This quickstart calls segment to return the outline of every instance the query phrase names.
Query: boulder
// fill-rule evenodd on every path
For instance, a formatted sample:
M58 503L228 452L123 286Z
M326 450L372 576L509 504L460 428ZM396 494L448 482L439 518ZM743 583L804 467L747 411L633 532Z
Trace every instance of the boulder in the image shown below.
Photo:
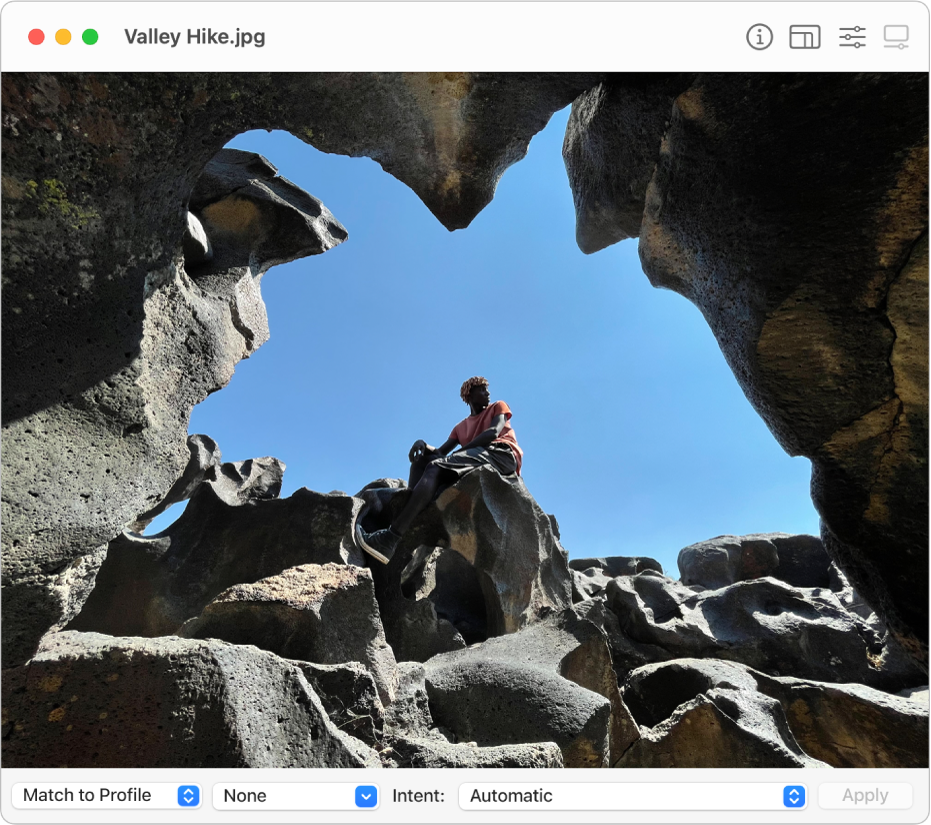
M708 659L684 659L638 668L623 684L623 700L641 727L641 737L624 756L623 766L730 767L793 765L802 766L919 768L928 766L928 709L910 700L855 684L829 684L787 677L772 677L738 664Z
M737 536L725 535L691 545L679 551L678 566L682 583L688 586L699 586L706 589L716 589L741 581L771 576L796 587L829 588L832 582L831 570L832 563L819 537L778 533Z
M552 707L568 690L551 680L555 675L606 698L610 706L607 722L605 765L612 765L637 735L636 728L621 701L605 637L592 623L566 610L510 635L494 638L466 650L439 655L426 663L427 687L436 721L450 729L460 738L472 739L487 744L521 743L546 740L526 737L542 736L545 729L529 727L526 718L515 719L515 727L504 726L496 730L501 721L496 719L494 710L482 708L482 697L461 696L459 692L471 673L476 676L486 670L500 674L502 696L493 703L500 711L503 703L515 702L526 688L527 672L537 670L540 676L540 694L523 696L530 705L521 715L551 717L565 727ZM601 758L591 751L601 739L589 731L584 750L570 730L558 729L559 736L549 737L562 746L566 766L599 766ZM574 702L585 704L588 698L581 694Z
M460 740L474 741L480 746L554 742L561 748L565 767L608 767L611 705L608 700L540 667L489 660L442 661L452 653L436 657L426 664L427 684L433 716L439 724L452 730Z
M597 568L591 567L583 571L571 569L570 573L572 577L572 598L574 604L587 600L604 593L605 589L612 578L605 575L603 571Z
M28 665L4 673L3 765L11 768L192 768L381 767L375 752L334 727L300 669L265 651L218 642L165 638L156 639L122 638L69 632L49 635Z
M660 563L650 557L631 557L620 556L614 557L571 559L569 563L573 586L573 602L577 603L594 597L603 593L609 581L617 576L632 575L648 570L654 570L662 575L663 571Z
M369 571L364 568L330 563L323 565L310 564L292 568L254 583L236 585L223 592L207 605L199 616L188 621L180 628L178 635L187 638L214 638L241 645L253 645L286 658L331 665L358 661L371 671L383 704L393 702L397 679L395 658L385 639Z
M401 578L418 547L447 547L459 553L474 570L483 596L485 612L485 634L494 636L514 632L552 610L560 610L571 605L571 583L566 552L556 539L550 518L539 507L519 477L504 478L491 468L481 468L441 491L434 501L415 521L389 565L374 566L376 593L383 613L389 643L398 650L397 616L406 613ZM387 487L365 489L358 494L365 503L358 520L367 531L387 526L408 501L409 489ZM399 658L408 658L402 649Z
M183 514L163 532L149 538L126 532L111 541L94 589L79 615L68 625L69 629L121 635L156 636L176 633L184 622L200 614L220 593L236 585L253 583L301 564L363 564L362 555L354 543L351 524L362 502L343 494L319 494L302 487L286 499L266 498L279 490L281 465L275 458L223 465L215 480L205 480L191 498Z
M619 767L733 768L828 767L804 752L794 738L780 702L757 691L753 676L744 668L713 660L684 659L638 669L629 675L623 687L623 699L640 727L640 736L621 759Z
M621 630L638 645L652 645L666 652L662 658L714 657L742 663L774 675L792 675L821 681L862 683L887 690L896 690L923 682L921 669L901 659L897 650L856 614L849 612L830 590L814 588L795 588L770 577L735 583L723 588L696 593L684 585L650 571L636 576L615 578L607 587L606 604L617 618Z
M822 520L822 538L829 553L892 632L926 668L928 632L928 332L928 170L927 77L926 73L799 75L703 73L676 98L646 196L639 248L644 271L653 285L678 292L699 307L748 400L789 455L805 455L812 460L812 498ZM850 169L870 170L852 182Z

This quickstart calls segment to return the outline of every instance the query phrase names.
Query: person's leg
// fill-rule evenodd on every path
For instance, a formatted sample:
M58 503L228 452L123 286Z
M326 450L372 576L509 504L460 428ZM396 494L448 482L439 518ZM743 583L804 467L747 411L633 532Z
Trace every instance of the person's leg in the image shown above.
M418 484L424 472L433 458L423 455L411 462L411 466L408 483L408 487L412 489Z
M402 535L410 526L413 520L431 501L439 483L442 469L434 464L430 464L422 472L420 479L413 488L412 493L406 505L399 515L392 521L391 529L395 534Z

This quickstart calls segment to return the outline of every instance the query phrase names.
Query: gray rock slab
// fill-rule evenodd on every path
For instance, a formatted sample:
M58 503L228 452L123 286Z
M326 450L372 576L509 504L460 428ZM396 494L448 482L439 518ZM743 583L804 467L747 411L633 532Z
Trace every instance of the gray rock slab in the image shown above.
M179 637L202 639L215 638L241 645L254 645L285 658L332 665L348 662L360 662L370 670L384 704L393 701L398 679L394 654L385 639L369 571L365 568L330 563L323 565L302 565L253 583L236 585L220 594L205 607L201 614L185 623L178 632Z

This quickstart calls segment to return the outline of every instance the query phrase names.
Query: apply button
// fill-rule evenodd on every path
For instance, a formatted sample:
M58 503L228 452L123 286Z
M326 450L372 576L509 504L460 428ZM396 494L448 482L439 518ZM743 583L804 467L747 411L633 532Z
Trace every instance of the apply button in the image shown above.
M910 809L913 804L913 789L910 783L824 783L819 786L818 793L819 806L823 809L870 810L896 810Z

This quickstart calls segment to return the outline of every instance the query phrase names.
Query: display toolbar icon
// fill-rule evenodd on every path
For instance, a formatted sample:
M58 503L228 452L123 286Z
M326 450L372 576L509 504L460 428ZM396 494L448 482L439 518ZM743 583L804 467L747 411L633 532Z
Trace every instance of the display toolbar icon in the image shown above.
M909 27L906 25L885 25L884 32L885 48L896 48L900 50L908 48L909 32Z

